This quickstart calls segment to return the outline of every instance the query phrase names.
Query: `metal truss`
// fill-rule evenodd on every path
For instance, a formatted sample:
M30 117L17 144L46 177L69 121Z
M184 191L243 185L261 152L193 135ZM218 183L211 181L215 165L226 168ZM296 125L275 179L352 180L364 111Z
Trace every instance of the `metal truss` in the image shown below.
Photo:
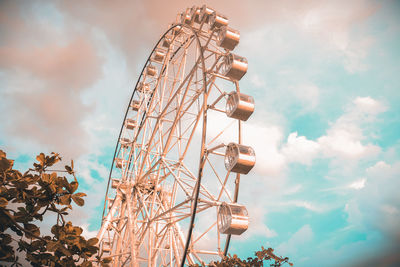
M247 72L247 61L231 52L239 41L239 32L229 28L227 18L207 6L189 8L181 13L157 43L148 59L136 84L122 125L114 156L105 198L102 225L98 235L101 257L112 257L112 266L180 266L205 263L220 258L228 252L231 234L240 234L247 229L249 219L245 207L237 203L241 173L245 174L255 165L255 155L252 149L241 144L241 126L254 110L254 100L240 92L238 80Z

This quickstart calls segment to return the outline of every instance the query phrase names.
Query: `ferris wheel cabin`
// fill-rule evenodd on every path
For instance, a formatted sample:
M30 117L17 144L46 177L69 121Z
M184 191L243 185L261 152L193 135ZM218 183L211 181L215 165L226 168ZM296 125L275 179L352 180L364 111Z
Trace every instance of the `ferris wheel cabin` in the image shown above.
M255 153L253 149L249 146L233 143L229 143L226 149L225 156L225 166L228 171L244 174L246 174L254 167L256 160Z
M218 213L218 227L220 232L224 234L240 235L248 229L249 222L249 218L247 210L245 206L235 203L227 203L223 202L219 208Z
M246 59L246 58L230 53L225 57L224 62L224 71L223 75L236 81L240 80L246 73L248 68L248 63Z
M254 98L248 95L243 94L236 91L232 91L234 92L229 93L228 99L226 105L226 112L227 116L233 118L238 119L243 121L247 121L254 111L255 107L254 100Z

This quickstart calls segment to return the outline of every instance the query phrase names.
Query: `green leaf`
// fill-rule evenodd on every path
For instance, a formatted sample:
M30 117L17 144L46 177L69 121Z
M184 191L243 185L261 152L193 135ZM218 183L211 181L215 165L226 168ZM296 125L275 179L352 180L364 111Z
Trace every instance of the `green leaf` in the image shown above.
M11 169L13 165L14 161L12 160L8 160L7 158L3 157L1 158L0 159L0 171L3 172Z
M74 233L79 236L83 231L81 227L79 227L75 226L74 228L73 226L73 233Z
M46 183L50 183L50 175L45 173L42 173L41 178L42 181Z
M73 171L71 167L67 165L65 165L65 167L66 171L70 174L73 174Z
M45 161L45 157L44 153L40 153L36 158L39 162L41 166L44 166Z
M61 205L69 205L71 202L71 196L70 194L66 194L64 195L59 197L59 201Z
M6 207L8 203L7 199L6 199L2 197L0 197L0 207L4 208L5 207Z
M72 195L72 198L75 203L79 206L83 206L84 204L84 199L81 198L75 194L76 195Z
M78 197L81 197L88 196L84 193L80 192L75 194L74 195Z
M4 243L4 245L8 244L12 242L12 239L10 235L8 234L0 234L0 238L2 238L2 246ZM1 149L0 151L1 153Z
M31 233L37 236L41 235L40 234L40 231L38 227L36 225L28 223L24 223L24 228ZM28 233L25 233L26 237L29 238L32 236Z
M98 243L98 239L96 238L91 238L87 241L87 245L90 246L94 246Z
M53 182L54 182L57 177L57 175L54 171L53 173L51 173L50 177L50 181Z
M73 181L69 184L70 186L70 193L74 193L77 189L79 185L79 183L75 181Z
M49 241L47 243L47 250L51 252L53 252L57 250L58 244L57 242Z
M88 261L84 261L81 265L81 267L92 267L92 263Z

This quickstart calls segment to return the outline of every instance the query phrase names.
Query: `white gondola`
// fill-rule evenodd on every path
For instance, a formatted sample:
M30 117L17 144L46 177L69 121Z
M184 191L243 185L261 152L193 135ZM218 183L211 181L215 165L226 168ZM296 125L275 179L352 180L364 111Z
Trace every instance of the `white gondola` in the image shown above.
M201 23L201 8L194 6L191 9L191 15L193 22L197 23Z
M127 147L131 144L131 140L128 138L121 138L120 141L121 146L126 148Z
M128 118L127 120L126 118L126 122L125 124L127 129L132 130L137 126L137 124L136 120Z
M158 50L156 50L153 55L153 60L157 62L162 63L164 60L166 54L165 53L165 52Z
M138 100L134 100L130 103L132 104L130 105L132 110L134 111L138 111L140 107L140 102Z
M228 25L228 18L223 15L216 12L213 12L210 17L210 28L212 29L216 28L220 28Z
M256 161L255 152L251 147L234 143L229 143L226 149L225 156L225 166L228 171L244 174L247 174L254 166Z
M222 27L218 34L217 39L217 44L222 47L229 50L233 50L236 47L240 40L240 32L236 30L230 28L226 26Z
M243 57L241 57L232 53L230 53L230 54L226 56L224 60L223 70L223 75L233 80L239 81L246 73L248 68L248 64L247 60Z
M245 206L234 203L227 203L223 202L219 208L218 213L218 226L220 233L226 234L239 235L246 231L248 228L249 222L249 218L247 210Z
M156 67L150 64L150 66L149 64L146 68L146 74L150 76L155 76L157 75L157 71Z
M227 116L233 118L245 121L251 116L255 109L254 98L245 94L234 91L230 93L229 94L226 105L226 112Z
M192 23L191 9L189 8L187 8L185 12L181 13L181 23L184 24L191 25Z
M163 40L162 42L162 46L165 48L169 48L172 42L172 36L168 35L166 35Z
M178 25L179 26L175 26L172 30L172 34L174 35L178 35L181 31L182 27Z
M150 86L149 84L144 82L140 82L137 87L137 90L142 93L149 93L151 91Z
M204 4L201 8L200 13L200 21L203 22L208 23L210 21L210 17L215 11L214 9L210 8L205 5Z
M120 158L116 158L115 161L115 167L120 169L122 168L124 164L124 160Z
M120 179L115 179L114 177L111 181L111 185L112 189L116 189L120 183Z

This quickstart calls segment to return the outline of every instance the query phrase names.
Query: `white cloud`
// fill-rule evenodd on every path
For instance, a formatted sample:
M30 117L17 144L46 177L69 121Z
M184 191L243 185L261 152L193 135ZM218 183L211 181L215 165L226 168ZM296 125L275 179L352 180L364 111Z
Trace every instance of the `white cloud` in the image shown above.
M392 171L392 166L383 161L379 161L374 165L366 169L366 173L371 177L378 177L382 175L382 174L385 176L389 175Z
M396 162L391 164L381 161L379 161L372 166L365 169L366 178L359 181L358 186L362 188L346 206L346 211L348 214L348 220L350 224L360 226L369 229L371 228L379 230L390 238L400 237L400 233L398 226L400 223L400 196L397 191L400 185L400 162ZM357 182L352 185L357 188Z
M288 136L287 143L283 145L282 150L282 154L286 156L287 161L292 162L297 162L301 163L305 165L311 165L312 161L318 154L320 146L317 142L309 140L304 136L298 136L298 132L294 132Z
M304 200L291 200L293 201L288 201L279 203L278 205L283 206L292 206L302 208L315 212L323 212L330 208L329 207Z
M376 154L380 152L380 148L377 146L371 144L363 145L360 140L360 136L348 129L340 127L334 127L329 130L327 135L319 138L318 142L321 146L326 157L333 157L343 159L357 159L365 156L372 155Z
M283 169L285 165L285 160L284 156L280 153L278 148L283 137L282 131L279 127L274 125L268 126L261 124L263 123L251 123L253 124L248 123L244 129L244 143L249 145L253 147L256 152L257 162L255 166L255 171L264 175L279 175Z
M366 179L364 178L357 180L347 186L352 189L359 190L365 187L366 181Z
M382 103L377 100L374 99L369 96L365 97L358 97L352 102L355 104L356 108L358 111L368 115L370 114L372 115L376 115L383 112L387 110L387 107Z
M326 46L330 52L337 56L342 57L343 64L346 70L352 73L365 70L368 67L364 61L368 50L373 40L371 36L357 36L352 33L352 27L371 16L378 8L378 6L365 0L345 2L346 9L342 8L344 3L340 1L331 2L323 4L315 4L308 9L303 15L300 15L298 25L300 29L315 37L321 45Z
M260 88L264 87L265 86L265 82L262 77L261 77L257 74L252 74L250 77L250 81L255 87Z
M290 237L290 239L285 242L281 243L276 249L276 252L281 254L284 255L295 255L299 249L299 247L304 245L312 240L314 236L314 234L310 225L306 224Z
M245 232L245 236L242 238L244 238L255 235L256 236L263 236L267 238L271 238L277 236L277 234L274 230L269 228L266 224L264 220L265 219L266 209L262 206L258 206L252 205L247 207L248 211L249 211L250 219L249 229Z
M375 156L381 151L380 147L371 143L363 144L363 141L366 137L363 132L363 128L364 124L375 120L378 114L386 110L386 107L380 102L370 97L358 97L353 101L353 105L348 108L347 112L337 119L327 131L327 135L321 136L318 140L319 143L325 156L341 159L357 159L370 156Z
M304 109L309 110L316 108L319 103L320 90L315 84L311 84L307 83L309 84L304 84L298 85L294 88L292 89L294 94L297 98L303 105Z

